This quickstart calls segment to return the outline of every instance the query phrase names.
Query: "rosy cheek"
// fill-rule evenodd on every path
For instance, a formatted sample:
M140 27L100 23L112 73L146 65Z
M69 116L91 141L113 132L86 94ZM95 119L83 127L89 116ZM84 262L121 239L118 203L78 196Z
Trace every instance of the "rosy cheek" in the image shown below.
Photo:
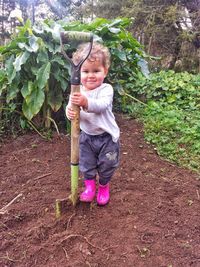
M86 79L87 76L84 74L82 76L81 74L81 79Z

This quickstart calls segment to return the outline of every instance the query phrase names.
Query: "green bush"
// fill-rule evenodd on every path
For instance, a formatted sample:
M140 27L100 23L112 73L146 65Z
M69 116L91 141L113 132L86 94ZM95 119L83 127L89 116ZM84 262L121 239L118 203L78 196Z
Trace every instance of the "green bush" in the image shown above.
M142 79L141 84L139 80L136 82L141 85L138 88L138 93L145 94L145 97L147 105L143 112L143 117L145 136L147 141L155 145L156 148L159 155L165 158L175 162L180 165L188 167L194 170L200 171L200 120L199 122L200 114L199 104L200 96L200 75L195 75L184 72L185 73L176 73L172 71L166 72L162 71L159 73L150 75L149 79Z

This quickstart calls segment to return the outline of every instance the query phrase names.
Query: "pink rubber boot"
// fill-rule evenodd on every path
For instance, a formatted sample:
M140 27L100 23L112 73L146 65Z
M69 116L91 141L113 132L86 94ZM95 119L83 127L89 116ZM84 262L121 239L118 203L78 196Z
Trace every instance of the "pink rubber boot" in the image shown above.
M85 186L85 190L81 193L80 197L80 201L85 202L92 202L95 196L96 190L96 181L94 180L85 180L84 182Z
M97 196L97 204L101 206L102 206L106 205L109 201L110 197L109 183L105 185L100 185L99 183L99 186Z

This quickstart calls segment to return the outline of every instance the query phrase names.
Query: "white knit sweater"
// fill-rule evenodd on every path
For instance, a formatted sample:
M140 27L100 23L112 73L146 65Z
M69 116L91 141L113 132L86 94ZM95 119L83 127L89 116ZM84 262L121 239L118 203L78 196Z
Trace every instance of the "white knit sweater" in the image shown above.
M102 85L92 90L84 90L81 85L81 93L87 97L88 101L88 106L87 110L81 109L80 114L80 128L86 133L90 135L97 135L101 134L105 132L109 133L112 137L113 142L117 142L119 138L120 133L119 128L115 120L115 117L112 111L113 93L114 95L113 89L111 85L104 82Z

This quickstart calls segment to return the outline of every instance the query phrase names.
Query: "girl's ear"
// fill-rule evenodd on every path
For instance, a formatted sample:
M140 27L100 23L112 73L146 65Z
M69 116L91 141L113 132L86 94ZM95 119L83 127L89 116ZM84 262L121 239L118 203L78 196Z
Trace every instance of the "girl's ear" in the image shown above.
M104 77L106 77L108 73L108 68L104 68Z

